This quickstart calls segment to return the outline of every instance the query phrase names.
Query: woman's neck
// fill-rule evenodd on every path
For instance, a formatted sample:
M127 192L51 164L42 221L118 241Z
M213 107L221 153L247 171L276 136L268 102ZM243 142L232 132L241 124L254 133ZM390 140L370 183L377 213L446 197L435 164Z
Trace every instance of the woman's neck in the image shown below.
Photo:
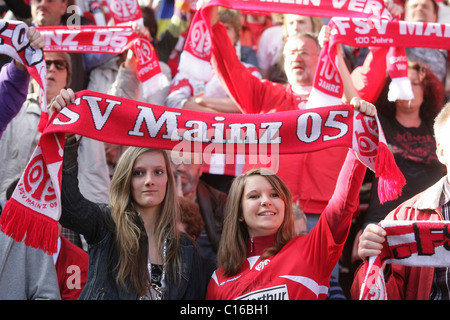
M140 216L145 228L148 239L148 255L152 264L162 264L163 262L162 258L160 254L160 250L158 248L158 237L156 228L159 210L147 209L148 210L143 210L139 212Z
M149 238L155 233L155 227L157 223L157 220L159 216L159 208L151 208L149 209L144 209L138 210L140 216L145 229L147 234Z
M403 126L407 128L411 128L412 127L416 128L420 126L422 122L422 120L420 117L419 112L412 113L408 113L398 112L397 110L395 117L398 122Z

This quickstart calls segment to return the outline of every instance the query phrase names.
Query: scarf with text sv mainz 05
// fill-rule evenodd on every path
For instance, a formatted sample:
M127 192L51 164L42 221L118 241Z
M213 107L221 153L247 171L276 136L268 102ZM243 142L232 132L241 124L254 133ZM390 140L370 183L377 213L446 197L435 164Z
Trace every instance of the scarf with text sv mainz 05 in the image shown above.
M309 152L339 146L345 146L354 150L361 161L384 179L390 187L381 191L380 199L395 199L404 185L404 179L395 163L394 159L384 142L379 139L383 135L377 118L364 116L349 105L342 105L267 114L228 114L201 112L158 106L90 91L81 91L76 94L76 101L52 116L29 163L23 173L11 199L7 202L0 218L1 231L19 241L25 237L25 244L51 253L55 252L58 233L57 223L61 213L61 178L65 136L68 132L111 143L126 145L172 150L179 152L188 152L249 154L249 162L254 156Z

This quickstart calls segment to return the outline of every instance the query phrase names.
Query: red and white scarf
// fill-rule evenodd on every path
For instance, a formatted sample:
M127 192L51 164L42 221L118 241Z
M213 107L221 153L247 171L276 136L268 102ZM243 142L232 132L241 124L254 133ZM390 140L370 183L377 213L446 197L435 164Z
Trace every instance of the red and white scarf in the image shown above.
M138 36L133 30L131 26L86 26L73 26L41 27L37 28L43 36L46 44L43 50L51 52L79 52L90 53L119 54L129 49L134 52L138 60L137 76L142 84L144 98L148 97L165 86L170 85L167 77L162 74L159 62L159 58L154 48L149 39Z
M149 39L140 38L140 39L134 41L132 49L138 60L138 67L137 74L138 78L143 84L143 97L148 98L157 91L169 85L169 80L161 72L159 64L159 58L154 48ZM109 7L112 18L116 26L128 26L132 21L143 25L143 15L138 0L111 0Z
M0 53L7 55L21 62L27 69L30 75L36 80L40 87L39 99L41 107L41 109L45 110L44 114L39 125L40 130L44 128L48 120L46 104L46 85L47 71L43 53L44 50L32 48L28 39L28 27L25 23L17 21L12 21L0 20L0 37L1 41L0 48Z
M379 140L379 126L375 118L364 116L348 105L257 115L208 113L158 106L89 91L82 91L76 94L76 102L54 115L41 137L40 141L11 198L6 204L0 219L1 231L20 242L25 235L25 244L52 253L56 250L57 229L56 225L61 213L60 190L65 131L111 143L173 150L180 152L203 152L247 154L257 157L276 153L283 154L309 152L337 146L344 146L354 149L363 163L370 167L383 168L376 163L382 162L388 169L397 168L392 155ZM402 186L395 182L398 186L397 194Z
M387 263L409 266L438 267L450 267L450 221L381 221L381 225L387 233L385 242L381 254L375 257L370 257L365 264L365 277L361 289L360 300L388 300L383 272L383 266Z
M0 52L20 61L27 69L30 74L38 83L40 87L44 87L46 80L46 66L42 50L31 47L27 36L28 34L28 27L25 23L17 21L12 21L0 20L0 39L2 40L0 44Z
M430 23L399 21L394 21L381 17L359 18L338 17L330 19L331 34L329 43L325 45L321 53L320 61L317 70L327 70L329 63L336 71L336 45L341 44L357 47L390 47L387 57L388 72L392 80L389 90L388 98L391 102L399 99L408 100L414 98L408 76L407 58L404 48L409 47L420 47L450 50L450 25L435 23ZM335 98L342 97L343 89L338 72L337 78L331 77L325 78L332 72L324 73L317 72L314 89L320 92L323 97L327 96ZM328 88L340 88L334 91Z
M413 99L411 84L408 77L408 66L405 48L400 46L393 46L396 41L390 41L374 40L374 36L372 36L373 44L367 44L370 41L369 36L361 36L361 34L366 34L371 30L381 30L390 20L383 17L373 17L369 18L332 18L328 24L331 29L330 39L323 46L320 55L312 90L309 101L326 105L338 103L341 98L344 91L344 87L340 75L337 59L337 46L343 44L355 47L361 47L374 46L383 44L389 48L386 59L387 69L392 80L389 89L388 98L391 102L399 99L408 100Z

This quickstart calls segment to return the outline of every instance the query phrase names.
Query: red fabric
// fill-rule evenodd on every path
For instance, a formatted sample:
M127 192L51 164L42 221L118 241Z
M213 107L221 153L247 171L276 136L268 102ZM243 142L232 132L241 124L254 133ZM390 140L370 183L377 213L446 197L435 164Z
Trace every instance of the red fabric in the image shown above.
M377 100L386 82L387 67L386 60L386 56L389 48L385 47L371 47L369 52L363 65L356 68L351 74L352 82L355 88L362 99L373 103Z
M112 27L108 26L77 26L77 28L73 28L61 26L55 27L41 27L37 28L40 32L46 41L44 51L63 52L84 52L95 53L118 54L132 48L138 60L137 75L138 79L143 82L161 73L158 56L148 38L139 37L133 30L131 26Z
M38 126L38 130L42 132L48 120L48 113L46 105L47 103L45 97L47 70L45 64L43 49L36 49L30 46L30 43L26 35L28 31L28 27L25 23L16 21L0 21L0 40L1 46L0 53L7 55L21 62L26 67L29 74L36 80L40 87L39 98L41 113L41 120Z
M270 300L301 300L326 300L332 269L337 262L342 250L342 245L335 244L324 215L308 235L296 237L285 245L281 251L274 256L263 260L258 256L248 258L237 275L227 278L223 276L223 269L219 268L214 273L208 286L206 300L228 300L241 298ZM254 237L254 245L258 245L258 237ZM308 286L308 282L313 284Z
M400 265L392 264L390 274L386 281L387 297L391 300L429 300L434 276L434 267L411 267ZM424 195L425 191L404 202L404 203L387 215L386 220L431 221L442 221L442 215L440 207L436 208L430 208L418 209L416 205L418 200ZM359 299L361 287L365 276L365 271L364 264L360 266L355 274L351 289L351 293L352 299Z
M264 30L272 26L272 19L270 16L266 16L265 19L264 24L260 24L250 23L246 21L245 15L243 15L242 20L242 26L240 34L240 39L241 45L250 47L256 52L257 52L261 36Z
M277 12L278 13L290 13L297 14L300 12L304 15L333 18L339 10L339 16L358 18L364 17L368 18L377 17L393 17L385 7L382 1L377 0L365 3L361 3L361 6L356 6L350 2L325 1L319 4L311 2L281 3L275 2L269 3L264 1L218 0L211 0L199 10L196 13L192 21L192 30L196 32L191 32L185 44L184 50L190 53L199 59L209 61L211 53L210 50L209 39L205 38L205 33L208 33L210 29L210 8L213 6L220 6L246 12L257 12L261 14Z
M113 19L114 19L115 25L128 25L132 21L137 21L142 18L142 12L138 0L111 0L109 5L109 9Z
M63 236L60 236L61 240L61 246L55 266L62 300L77 300L87 281L88 267L88 254L83 250L73 244Z
M343 105L310 109L306 112L300 110L258 115L235 114L221 114L169 108L89 91L81 91L76 94L75 102L54 115L41 137L39 144L10 199L6 204L4 213L0 217L2 231L19 241L18 234L22 235L26 234L26 241L31 246L38 248L46 248L51 254L55 245L46 234L36 233L30 240L27 231L31 233L34 221L41 215L48 217L47 224L54 227L61 214L60 190L65 131L116 144L131 145L184 152L230 152L260 156L261 151L289 154L311 152L336 147L353 148L358 154L362 162L369 166L376 162L378 143L378 137L383 136L376 118L363 116L349 105ZM361 143L359 136L365 137L374 143L364 157L362 152L366 145ZM20 214L14 214L15 210L25 210L30 217L28 222L22 222ZM392 153L387 161L395 163ZM21 207L16 206L20 201Z
M390 297L382 293L386 290L383 275L380 271L384 263L388 263L392 265L404 265L418 267L428 266L429 267L446 267L450 266L450 259L448 249L448 232L450 224L446 221L412 221L384 220L379 223L386 232L386 240L383 244L383 248L381 252L378 256L370 257L367 269L365 273L366 277L361 290L361 300L386 300Z

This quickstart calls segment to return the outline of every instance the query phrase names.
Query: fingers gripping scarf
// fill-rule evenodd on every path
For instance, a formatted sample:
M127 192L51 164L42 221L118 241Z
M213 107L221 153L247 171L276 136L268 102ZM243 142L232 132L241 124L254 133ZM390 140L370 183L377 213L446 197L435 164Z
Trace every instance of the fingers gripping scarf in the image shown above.
M450 267L450 221L381 221L381 225L387 233L381 255L371 257L365 263L365 277L361 289L360 300L387 300L388 298L383 271L383 266L388 263L409 266Z

